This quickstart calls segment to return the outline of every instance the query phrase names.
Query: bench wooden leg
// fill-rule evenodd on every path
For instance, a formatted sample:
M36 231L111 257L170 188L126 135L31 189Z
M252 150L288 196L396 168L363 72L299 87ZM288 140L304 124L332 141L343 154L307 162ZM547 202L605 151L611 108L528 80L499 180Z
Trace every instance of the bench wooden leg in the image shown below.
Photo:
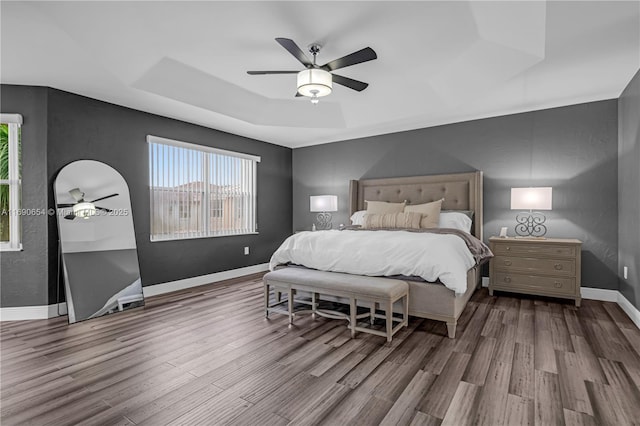
M393 303L390 299L386 305L385 313L386 321L386 332L387 342L391 342L392 338L393 322Z
M318 293L312 292L311 311L312 309L312 319L314 320L316 319L317 301Z
M455 337L457 322L458 321L453 321L455 322L448 322L446 323L447 327L448 335L449 338L454 339Z
M402 300L403 300L403 322L405 327L408 327L408 320L409 314L408 316L409 302L409 297L408 293L407 293Z
M264 288L264 296L265 314L265 318L268 318L269 316L269 299L270 287L269 285L265 283Z
M370 325L374 325L375 320L376 306L376 302L372 302L370 310Z
M293 323L293 308L294 310L293 303L293 292L292 288L288 288L288 308L289 320L289 324L292 325Z
M356 317L357 309L356 300L353 296L350 299L350 320L351 338L355 338Z

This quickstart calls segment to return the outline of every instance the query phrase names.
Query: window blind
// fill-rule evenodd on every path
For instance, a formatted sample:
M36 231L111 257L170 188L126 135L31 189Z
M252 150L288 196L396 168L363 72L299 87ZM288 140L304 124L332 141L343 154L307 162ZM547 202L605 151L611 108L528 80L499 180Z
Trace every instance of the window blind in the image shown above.
M151 241L248 234L257 232L256 207L256 178L257 164L261 158L256 156L181 142L149 135L147 139L149 146L151 233Z

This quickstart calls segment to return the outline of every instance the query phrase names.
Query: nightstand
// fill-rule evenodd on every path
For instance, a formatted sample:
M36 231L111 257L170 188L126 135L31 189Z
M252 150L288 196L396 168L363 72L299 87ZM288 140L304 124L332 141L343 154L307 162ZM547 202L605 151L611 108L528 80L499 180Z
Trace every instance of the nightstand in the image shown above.
M491 296L495 290L537 295L573 299L576 306L580 306L581 298L580 288L581 282L581 246L582 242L576 239L562 239L508 238L490 237L490 247L494 255L490 262L490 275L489 292Z

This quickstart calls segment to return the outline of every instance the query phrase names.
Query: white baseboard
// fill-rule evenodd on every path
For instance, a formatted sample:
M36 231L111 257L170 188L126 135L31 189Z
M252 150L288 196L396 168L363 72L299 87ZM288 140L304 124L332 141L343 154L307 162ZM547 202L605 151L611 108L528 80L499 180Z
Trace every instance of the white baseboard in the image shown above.
M143 293L145 297L148 297L199 286L252 274L267 271L270 266L266 263L256 265L215 273L183 279L149 286L143 287Z
M586 299L603 301L614 302L618 302L618 296L621 295L617 290L605 289L585 287L581 287L581 294L582 298Z
M143 287L143 293L145 297L153 296L230 279L261 272L268 271L268 263L256 265L200 276ZM60 315L67 315L67 310L66 303L36 306L11 307L0 308L0 321L8 321L31 320L54 318Z
M0 308L0 321L17 321L28 320L47 319L56 317L60 315L66 315L67 312L66 303L57 304L34 306L10 307Z
M199 286L252 274L267 271L268 263L260 264L216 273L163 283L151 286L143 287L144 296L148 297ZM11 321L45 319L56 317L60 315L66 315L67 311L66 302L58 304L36 306L12 307L0 308L0 321ZM630 318L639 329L640 327L640 311L617 290L582 287L581 292L582 298L587 299L612 302L616 302ZM482 277L482 287L488 287L489 277Z
M616 301L621 308L630 318L640 330L640 312L627 298L622 295L622 293L618 292L618 297Z

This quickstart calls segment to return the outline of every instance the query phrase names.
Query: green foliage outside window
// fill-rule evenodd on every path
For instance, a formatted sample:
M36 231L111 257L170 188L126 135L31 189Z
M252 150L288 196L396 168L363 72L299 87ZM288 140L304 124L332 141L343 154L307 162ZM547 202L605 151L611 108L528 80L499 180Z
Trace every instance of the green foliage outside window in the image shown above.
M0 187L0 241L9 241L9 214L10 208L15 208L18 206L9 206L9 197L10 185L6 184L2 184ZM9 180L9 124L0 124L0 180ZM18 134L18 152L20 168L21 168L21 163L20 154L21 156L20 134Z

